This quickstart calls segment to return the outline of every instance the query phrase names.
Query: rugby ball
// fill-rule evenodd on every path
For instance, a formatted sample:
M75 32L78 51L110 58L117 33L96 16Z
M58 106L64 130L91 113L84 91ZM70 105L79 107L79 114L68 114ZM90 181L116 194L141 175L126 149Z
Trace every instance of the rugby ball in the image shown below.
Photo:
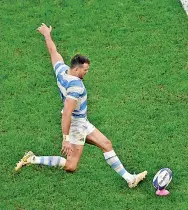
M168 168L163 168L159 170L156 174L153 179L153 183L154 187L158 190L162 190L166 188L168 186L172 179L172 171Z

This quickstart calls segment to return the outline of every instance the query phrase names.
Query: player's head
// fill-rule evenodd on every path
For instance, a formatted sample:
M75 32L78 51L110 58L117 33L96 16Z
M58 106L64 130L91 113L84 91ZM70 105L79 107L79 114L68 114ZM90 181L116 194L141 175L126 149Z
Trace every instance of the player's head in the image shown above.
M87 73L89 68L90 60L85 56L78 54L76 54L71 60L71 69L75 71L78 78L79 77L80 79L84 79L83 78Z

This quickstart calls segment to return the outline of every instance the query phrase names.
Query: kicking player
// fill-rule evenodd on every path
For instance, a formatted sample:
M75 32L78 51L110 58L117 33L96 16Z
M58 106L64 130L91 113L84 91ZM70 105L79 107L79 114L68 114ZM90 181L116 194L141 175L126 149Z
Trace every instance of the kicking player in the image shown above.
M71 61L71 65L70 67L65 64L63 58L58 52L51 36L52 26L48 27L43 23L37 30L44 36L46 44L56 76L57 82L64 107L62 111L62 128L63 138L61 151L67 158L56 156L36 156L33 152L29 151L17 164L15 171L19 170L22 166L30 164L41 164L51 166L58 166L67 171L71 171L72 172L76 170L82 154L85 142L91 144L95 145L103 151L105 161L127 182L130 188L137 186L138 183L144 179L147 174L147 171L137 174L130 174L124 167L113 149L111 141L105 136L87 120L87 92L82 80L87 73L88 73L90 62L88 58L79 54L74 56Z

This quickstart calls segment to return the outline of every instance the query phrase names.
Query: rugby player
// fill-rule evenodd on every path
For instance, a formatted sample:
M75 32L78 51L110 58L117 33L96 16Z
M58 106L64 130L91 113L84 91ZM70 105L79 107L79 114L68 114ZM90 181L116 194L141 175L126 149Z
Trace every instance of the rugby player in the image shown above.
M62 130L63 136L61 153L66 156L66 158L58 156L37 156L31 151L27 152L17 164L15 168L16 172L23 166L30 164L41 164L51 166L58 166L67 171L73 172L76 170L82 154L85 142L96 146L101 149L104 155L104 158L109 165L125 180L130 188L134 187L147 176L147 171L137 174L130 174L124 167L120 161L113 148L111 141L105 136L93 125L87 120L87 92L82 80L89 70L90 60L85 56L77 54L72 58L70 67L65 64L63 59L57 50L51 36L52 26L48 27L43 23L37 30L44 36L47 48L50 55L52 64L54 69L57 80L57 84L59 88L62 101L64 105L62 112Z

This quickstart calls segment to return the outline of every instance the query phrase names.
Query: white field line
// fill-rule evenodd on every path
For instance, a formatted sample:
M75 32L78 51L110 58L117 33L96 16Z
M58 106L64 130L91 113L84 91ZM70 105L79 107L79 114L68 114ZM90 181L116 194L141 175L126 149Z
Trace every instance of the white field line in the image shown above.
M180 0L183 6L183 7L187 14L188 16L188 0Z

